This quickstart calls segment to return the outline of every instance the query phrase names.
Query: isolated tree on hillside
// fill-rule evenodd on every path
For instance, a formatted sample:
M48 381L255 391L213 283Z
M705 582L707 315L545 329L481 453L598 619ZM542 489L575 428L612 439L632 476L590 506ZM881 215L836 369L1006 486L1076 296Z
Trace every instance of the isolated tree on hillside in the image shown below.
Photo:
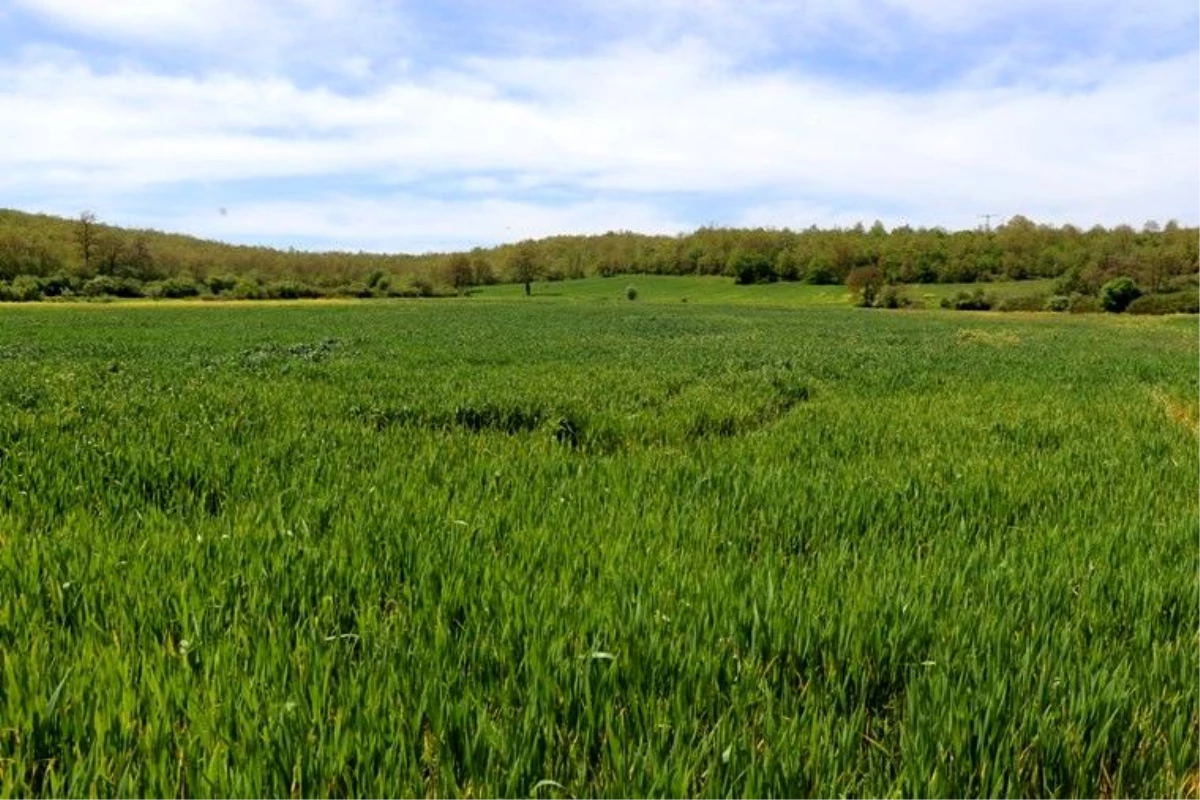
M511 278L515 281L524 284L525 292L527 296L531 295L531 283L537 278L539 269L538 254L534 242L526 241L517 245L510 255L508 265Z

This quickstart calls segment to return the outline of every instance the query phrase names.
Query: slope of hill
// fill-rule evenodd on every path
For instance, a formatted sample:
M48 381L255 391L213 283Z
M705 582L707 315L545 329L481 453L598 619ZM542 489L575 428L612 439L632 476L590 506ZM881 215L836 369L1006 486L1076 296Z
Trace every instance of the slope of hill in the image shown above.
M1132 277L1143 292L1161 292L1183 284L1199 267L1197 229L1147 223L1139 232L1128 226L1088 229L1039 225L1018 215L993 231L896 228L888 232L882 225L826 230L704 228L682 236L654 236L618 231L595 236L558 236L457 253L389 254L302 251L230 244L159 231L128 229L102 223L88 214L72 219L0 209L0 300L32 300L62 295L182 297L209 294L248 299L266 297L429 295L485 284L635 273L727 276L742 284L796 281L817 284L848 284L857 288L903 283L948 283L1055 278L1059 294L1095 295L1106 281L1123 274Z

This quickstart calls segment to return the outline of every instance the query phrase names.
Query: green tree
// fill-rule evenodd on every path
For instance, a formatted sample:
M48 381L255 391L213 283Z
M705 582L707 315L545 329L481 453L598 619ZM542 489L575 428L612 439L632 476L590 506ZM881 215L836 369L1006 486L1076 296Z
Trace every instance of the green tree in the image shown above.
M470 287L474 281L474 274L470 257L464 253L456 253L451 256L446 267L446 279L455 290L461 293Z
M82 260L82 270L84 274L90 274L93 250L95 245L97 216L89 210L79 213L75 235Z
M523 284L526 296L531 295L531 284L539 276L539 261L538 252L534 242L527 240L518 244L509 255L508 270L512 280Z
M852 270L847 277L846 284L853 294L857 305L864 307L873 307L883 283L883 275L880 269L872 267L859 267Z
M1109 281L1102 286L1100 292L1100 298L1101 306L1107 311L1118 313L1123 311L1136 299L1141 296L1141 292L1133 279L1127 276L1121 276Z

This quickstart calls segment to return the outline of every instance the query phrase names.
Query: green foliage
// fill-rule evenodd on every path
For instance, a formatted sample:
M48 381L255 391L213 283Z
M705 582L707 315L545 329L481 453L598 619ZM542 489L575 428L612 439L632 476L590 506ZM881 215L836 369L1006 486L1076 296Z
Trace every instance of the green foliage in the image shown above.
M99 297L106 296L111 297L132 298L141 297L145 294L140 283L134 280L116 277L111 275L99 275L85 282L82 287L82 294L89 297Z
M333 293L337 296L344 297L353 297L361 299L365 299L377 296L376 290L362 282L355 282L349 284L336 287Z
M997 311L1025 311L1030 312L1047 310L1050 299L1049 295L1038 293L1033 293L1024 295L1009 297L998 300L995 305Z
M779 278L774 269L773 261L768 252L756 251L737 246L728 258L727 273L734 275L737 283L742 285L774 281Z
M0 300L14 302L31 302L41 300L42 295L40 282L34 276L22 275L15 278L9 283L0 282Z
M855 268L878 268L885 282L915 284L1062 278L1056 294L1095 294L1106 281L1124 274L1151 290L1164 290L1181 276L1195 275L1200 266L1200 240L1195 230L1172 223L1135 232L1127 227L1080 229L1036 224L1019 215L994 232L872 227L803 230L704 228L676 237L613 232L597 236L559 236L455 254L385 255L362 253L320 253L229 245L154 231L128 230L105 224L94 218L72 220L0 210L0 281L24 274L40 278L63 271L85 280L99 274L146 283L183 275L204 284L211 295L224 296L231 290L230 278L254 279L266 284L292 280L331 294L356 295L356 291L337 289L365 283L375 295L408 293L407 287L391 292L392 276L401 287L415 276L458 292L503 280L532 285L537 279L567 279L625 274L724 275L744 285L803 280L814 285L840 285Z
M969 311L987 311L993 307L995 301L981 288L977 288L971 291L964 290L957 293L952 297L943 299L940 305L944 308Z
M636 287L632 285L628 285L625 290L625 295L628 300L633 301L637 299L638 295L638 291Z
M204 282L207 289L211 294L216 295L226 294L232 291L237 285L239 278L233 275L222 275L218 276L214 275L207 278Z
M1076 293L1089 293L1091 290L1084 278L1081 269L1077 266L1069 269L1056 280L1054 287L1054 294L1058 295L1069 296Z
M878 268L873 267L859 267L851 271L847 277L846 284L855 298L856 305L869 308L874 306L881 287L883 283L883 274Z
M503 300L357 304L67 305L0 308L0 795L17 796L1174 796L1190 795L1200 740L1200 687L1195 679L1197 599L1196 388L1200 355L1193 320L856 313L853 309L715 306L692 286L690 303L620 303L610 282L596 303ZM771 296L718 278L726 293ZM639 278L644 301L667 287Z
M451 255L446 267L446 282L461 294L475 282L475 276L470 257L464 253Z
M542 272L542 264L536 244L530 240L521 243L511 250L508 255L508 271L511 281L524 285L526 295L531 294L531 284Z
M177 276L149 284L146 292L147 296L166 299L181 299L198 297L206 287L185 276Z
M268 283L263 288L263 294L268 299L310 299L322 296L321 290L304 282L295 280L281 280Z
M1071 297L1060 294L1056 294L1047 298L1045 306L1045 310L1049 311L1058 312L1066 311L1070 308L1071 302Z
M1121 276L1107 282L1101 288L1099 298L1101 307L1106 311L1118 313L1123 311L1135 300L1142 295L1141 291L1133 279L1127 276Z
M224 294L231 299L250 300L264 299L266 294L262 287L258 282L244 278L239 278L233 287Z
M1134 300L1126 307L1125 311L1130 314L1173 314L1180 313L1193 314L1200 313L1200 296L1195 292L1180 291L1171 293L1142 295Z
M897 309L909 306L913 303L904 288L890 283L883 287L875 302L876 307L888 309Z

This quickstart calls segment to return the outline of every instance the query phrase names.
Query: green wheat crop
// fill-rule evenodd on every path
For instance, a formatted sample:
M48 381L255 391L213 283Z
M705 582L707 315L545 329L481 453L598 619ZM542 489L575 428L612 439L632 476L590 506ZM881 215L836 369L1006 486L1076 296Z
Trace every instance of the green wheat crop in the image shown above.
M609 304L462 300L335 305L20 307L0 313L0 794L32 796L121 796L1116 795L1196 794L1199 736L1197 379L1200 357L1194 320L771 308L625 301L623 281Z

